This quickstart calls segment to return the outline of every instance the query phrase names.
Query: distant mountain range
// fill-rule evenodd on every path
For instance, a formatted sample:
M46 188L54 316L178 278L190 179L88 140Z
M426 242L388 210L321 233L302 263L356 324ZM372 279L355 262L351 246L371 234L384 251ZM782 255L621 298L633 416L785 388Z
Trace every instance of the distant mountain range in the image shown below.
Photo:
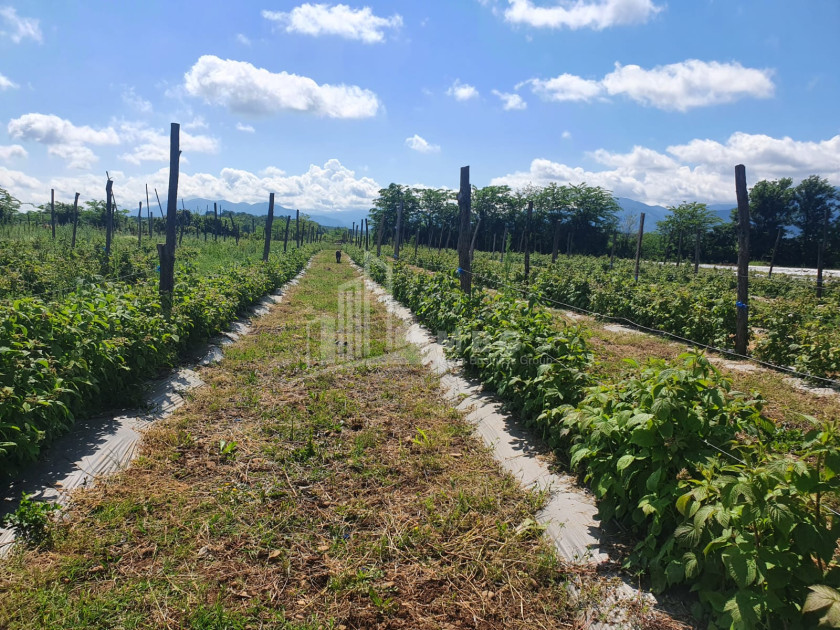
M617 197L618 203L622 209L622 217L639 216L643 211L646 215L645 224L645 232L655 231L657 221L665 220L669 213L666 207L657 205L649 205L629 198ZM351 227L353 222L360 223L369 213L365 210L354 210L322 211L314 213L302 210L311 219L326 227ZM222 210L263 216L268 213L268 202L251 203L237 203L217 200L218 207ZM214 201L202 198L194 198L183 201L187 209L201 212L212 211ZM731 210L736 207L736 203L729 204L708 204L708 208L725 221L729 221ZM295 210L275 204L275 217L295 216Z

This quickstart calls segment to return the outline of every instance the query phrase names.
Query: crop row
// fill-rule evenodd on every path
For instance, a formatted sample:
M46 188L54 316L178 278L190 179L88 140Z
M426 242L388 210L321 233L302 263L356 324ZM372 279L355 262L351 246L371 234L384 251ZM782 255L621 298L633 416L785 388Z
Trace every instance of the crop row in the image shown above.
M303 249L272 259L268 264L238 265L212 276L202 276L189 266L178 272L171 313L168 317L162 310L156 279L129 284L122 282L82 283L58 302L29 297L0 305L0 476L9 473L37 457L41 449L73 425L75 417L118 402L131 386L177 360L178 355L195 343L221 331L247 306L293 277L304 265L309 250Z
M702 270L695 275L692 268L646 264L636 283L629 261L617 261L612 267L608 258L562 257L555 263L535 268L526 292L548 306L561 304L615 318L622 318L641 326L660 330L689 339L700 344L729 349L733 348L737 317L736 294L737 275L727 270ZM749 316L754 338L749 352L757 358L816 377L840 379L840 291L836 290L836 283L829 285L825 295L819 303L813 295L814 281L781 276L771 279L755 275L750 279L752 300L749 305ZM509 260L503 263L477 252L473 263L474 283L492 288L512 285L525 292L522 264ZM457 261L453 253L421 250L411 262L431 270L457 268Z
M469 297L460 291L455 273L420 274L398 264L389 269L384 262L358 249L350 253L379 282L387 283L396 298L412 310L431 330L448 334L454 353L533 430L543 436L597 496L601 518L618 520L637 541L626 560L627 568L647 574L656 592L684 583L698 594L697 615L709 618L709 628L812 628L818 614L838 613L812 589L837 596L840 574L834 555L840 533L828 504L835 502L840 478L840 424L814 422L813 429L793 440L785 433L784 448L774 449L781 436L774 423L762 414L762 397L739 394L701 353L691 352L671 364L658 360L629 368L625 375L610 382L595 382L585 330L573 325L557 330L556 321L543 309L505 291L489 293L477 288Z

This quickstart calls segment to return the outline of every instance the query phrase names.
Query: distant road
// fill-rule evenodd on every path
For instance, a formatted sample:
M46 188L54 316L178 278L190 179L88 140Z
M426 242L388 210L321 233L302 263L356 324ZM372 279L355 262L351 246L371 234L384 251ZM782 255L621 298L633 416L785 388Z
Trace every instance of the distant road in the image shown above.
M773 274L779 274L804 277L812 276L816 279L817 273L817 269L782 267L774 266L773 270ZM733 271L737 271L737 265L731 265L701 264L700 267L714 269L729 269ZM823 269L823 278L840 278L840 270L835 270ZM762 272L766 274L769 270L769 266L750 266L750 272Z

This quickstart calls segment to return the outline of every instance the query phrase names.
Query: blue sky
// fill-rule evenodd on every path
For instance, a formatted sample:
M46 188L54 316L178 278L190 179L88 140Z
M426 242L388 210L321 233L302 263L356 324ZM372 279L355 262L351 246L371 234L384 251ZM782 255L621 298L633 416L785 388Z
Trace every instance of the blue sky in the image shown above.
M745 163L750 184L763 178L823 176L840 186L840 72L840 2L836 0L669 0L450 0L442 3L398 0L340 4L240 0L234 3L70 0L5 4L0 0L0 185L25 202L44 203L52 187L60 199L104 197L105 170L111 173L118 202L135 208L146 186L167 189L169 122L182 123L181 195L251 202L264 201L274 191L283 206L321 212L368 208L378 189L392 183L456 188L459 166L470 165L474 185L585 182L646 203L675 204L683 201L728 202L734 199L733 165Z

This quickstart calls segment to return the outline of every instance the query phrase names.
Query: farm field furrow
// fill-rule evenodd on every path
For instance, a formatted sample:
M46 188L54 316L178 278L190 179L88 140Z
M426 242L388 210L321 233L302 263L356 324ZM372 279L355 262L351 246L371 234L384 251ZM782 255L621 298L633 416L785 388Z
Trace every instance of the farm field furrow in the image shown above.
M604 585L586 571L560 565L533 518L545 496L522 491L471 435L472 428L438 394L438 379L425 371L412 348L394 344L402 327L367 293L359 275L346 263L335 265L324 251L282 303L256 322L253 333L227 348L223 362L200 372L207 385L193 392L185 406L146 434L141 456L129 470L77 494L65 520L53 527L51 550L18 551L0 569L0 626L11 628L189 627L370 628L549 628L586 619L587 602L599 603ZM347 307L349 294L371 305L367 316ZM578 600L572 603L567 583L574 584ZM643 628L647 613L636 614Z

